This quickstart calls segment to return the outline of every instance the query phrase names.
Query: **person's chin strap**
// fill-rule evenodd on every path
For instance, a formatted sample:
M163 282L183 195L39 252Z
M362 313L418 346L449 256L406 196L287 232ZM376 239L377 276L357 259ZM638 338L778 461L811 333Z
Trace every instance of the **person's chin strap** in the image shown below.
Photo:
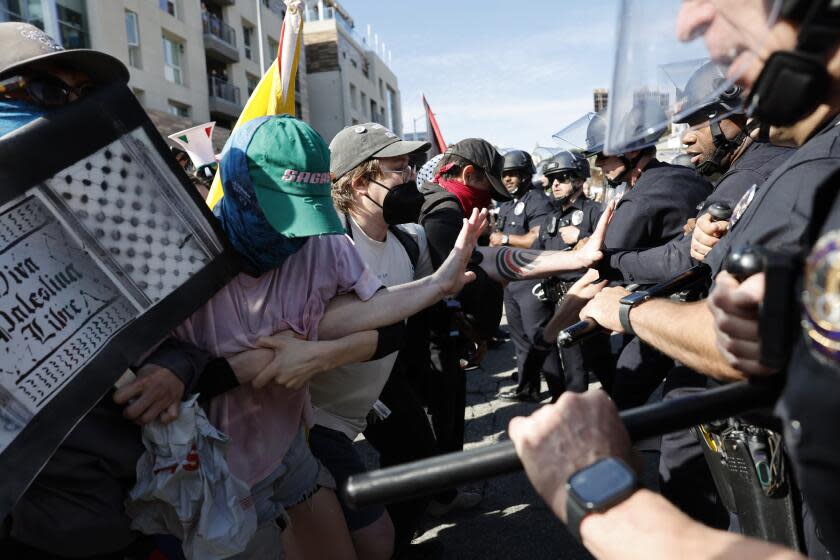
M700 163L695 169L702 175L711 175L724 171L723 164L724 158L738 149L749 135L749 131L745 127L741 127L737 136L731 140L726 137L721 128L719 120L712 120L709 125L712 133L712 137L715 150L712 157Z
M633 158L629 158L623 154L617 156L623 163L625 170L613 180L608 179L608 182L611 186L616 187L623 183L628 183L629 188L629 178L631 173L646 154L646 150L641 150L637 156Z

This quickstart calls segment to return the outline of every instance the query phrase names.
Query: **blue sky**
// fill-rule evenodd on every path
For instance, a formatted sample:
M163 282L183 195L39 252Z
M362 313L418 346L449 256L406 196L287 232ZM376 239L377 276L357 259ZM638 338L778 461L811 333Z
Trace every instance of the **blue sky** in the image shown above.
M423 115L419 92L424 92L437 116L445 140L450 143L472 136L482 137L501 147L515 147L531 150L536 144L554 146L551 135L592 108L592 88L609 86L610 81L618 4L617 0L535 0L517 3L500 0L429 0L422 2L399 0L340 0L354 20L358 31L364 35L368 22L393 54L392 68L398 77L403 107L404 131L412 131L412 118ZM425 128L425 120L417 120L418 131Z

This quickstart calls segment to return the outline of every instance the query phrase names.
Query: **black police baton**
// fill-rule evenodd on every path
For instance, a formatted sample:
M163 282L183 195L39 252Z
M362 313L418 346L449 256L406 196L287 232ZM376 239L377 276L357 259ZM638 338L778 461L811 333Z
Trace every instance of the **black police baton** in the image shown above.
M708 277L710 273L710 266L701 263L666 281L656 285L646 290L651 298L660 297L666 297L679 292L701 280ZM591 318L587 318L571 325L559 333L557 343L564 347L569 347L579 343L590 336L606 330Z
M354 509L376 504L385 504L437 493L452 487L518 471L523 468L512 442L505 442L438 456L423 460L351 476L342 489L345 499ZM741 382L712 389L702 393L622 411L620 417L632 440L636 441L689 428L695 425L725 418L751 410L764 408L773 405L781 387L765 382Z
M679 292L707 276L710 271L709 267L702 263L676 276L647 290L650 297L666 297ZM584 319L566 328L559 333L557 341L559 345L567 348L576 345L592 335L605 330L592 319ZM732 208L721 202L714 202L706 210L710 215L713 222L729 220L732 214Z
M347 481L341 490L347 502L355 509L375 504L385 504L437 493L448 488L522 470L522 465L511 441L506 441L465 451L446 454L423 460L352 476ZM784 382L780 375L768 378L735 383L711 389L705 392L622 411L620 417L632 440L636 441L685 429L692 426L771 406L775 403ZM748 248L731 254L727 261L726 270L743 278L760 271L763 260L756 256L756 252Z

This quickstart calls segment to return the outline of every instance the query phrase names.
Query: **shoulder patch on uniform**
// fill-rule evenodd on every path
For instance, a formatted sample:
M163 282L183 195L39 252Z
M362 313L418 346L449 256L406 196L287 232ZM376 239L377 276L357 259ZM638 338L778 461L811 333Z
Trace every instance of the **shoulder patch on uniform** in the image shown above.
M834 230L819 238L807 259L802 297L803 309L802 325L804 337L814 354L835 364L840 363L840 230Z

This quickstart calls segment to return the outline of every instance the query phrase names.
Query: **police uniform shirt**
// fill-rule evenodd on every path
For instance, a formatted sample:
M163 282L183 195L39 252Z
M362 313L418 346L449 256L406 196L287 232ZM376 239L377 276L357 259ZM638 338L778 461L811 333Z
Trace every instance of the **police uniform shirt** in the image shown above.
M572 247L562 239L561 228L568 226L575 226L579 231L578 240L586 238L592 234L603 211L602 206L598 203L590 200L581 194L567 209L552 209L541 224L539 235L532 248L543 250L566 250ZM579 216L580 221L576 223L575 216Z
M716 184L714 192L704 203L704 209L714 203L725 203L733 209L745 192L753 186L763 184L773 172L777 169L795 153L796 149L791 147L777 146L769 142L761 141L753 141L744 151L740 158L723 174Z
M665 281L693 266L695 262L690 255L692 235L682 235L675 238L666 244L652 249L610 252L598 268L604 278L623 281L629 283L653 284ZM743 195L754 185L761 184L795 152L794 148L776 146L766 142L752 142L741 156L718 181L712 194L703 202L699 216L713 203L723 203L734 208Z
M692 170L684 167L667 164L654 159L646 167L633 187L624 194L616 206L615 212L605 238L605 248L610 249L623 249L646 248L659 246L684 233L683 227L687 219L695 215L698 204L707 198L712 191L712 185Z
M538 189L532 187L523 195L512 200L503 202L499 207L499 212L497 220L497 230L503 234L514 235L525 235L534 227L540 225L548 213L552 210L550 201L547 196Z
M721 270L726 258L733 250L749 244L784 253L799 254L807 247L806 230L813 214L813 202L817 187L840 168L840 117L835 116L826 126L795 152L763 184L750 187L736 205L730 223L730 230L706 257L705 261L712 269L713 277Z
M809 243L818 238L808 257L808 266L812 272L797 284L797 293L802 295L801 316L788 317L788 321L798 325L801 321L800 335L787 368L787 381L776 411L784 423L785 447L792 459L798 483L816 527L816 536L835 558L840 558L840 525L837 520L840 501L840 354L837 343L840 326L837 316L838 281L840 277L840 267L836 263L840 241L840 200L836 196L839 174L835 174L818 189L815 206L819 211L813 222L821 222L827 208L831 209L821 229L815 224L816 235L809 235Z

